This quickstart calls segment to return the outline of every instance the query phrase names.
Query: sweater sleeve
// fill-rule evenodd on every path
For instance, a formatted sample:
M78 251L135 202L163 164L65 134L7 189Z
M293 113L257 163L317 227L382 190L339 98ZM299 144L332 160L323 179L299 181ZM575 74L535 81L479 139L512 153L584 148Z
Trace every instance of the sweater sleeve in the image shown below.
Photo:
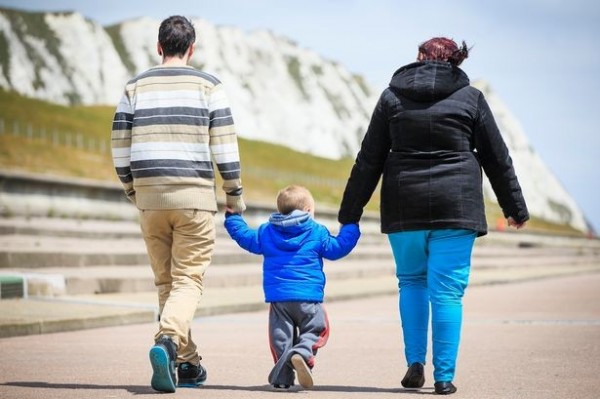
M478 114L475 124L474 134L475 140L475 146L483 169L490 182L505 217L513 217L518 224L529 220L529 213L513 165L508 149L497 126L491 110L484 96L480 94L478 102Z
M235 211L240 213L244 211L246 207L242 197L241 170L237 136L232 115L226 95L222 84L218 83L213 88L210 95L209 108L209 123L210 149L218 170L223 180L222 187L226 195L226 205Z
M349 254L356 245L360 236L360 230L358 224L347 224L342 226L337 237L331 236L329 233L323 245L323 257L330 260L337 260Z
M135 203L135 191L133 185L133 179L131 169L131 138L133 119L133 109L126 91L122 97L116 109L112 124L111 141L111 147L113 163L118 177L123 186L128 199Z
M386 159L391 147L391 142L388 131L388 122L385 107L385 90L375 108L369 125L345 188L338 216L339 222L343 224L358 223L362 215L364 208L370 199L380 179Z
M259 231L249 227L241 215L235 214L228 214L225 219L225 228L232 239L242 248L252 253L260 255L263 253L259 237Z

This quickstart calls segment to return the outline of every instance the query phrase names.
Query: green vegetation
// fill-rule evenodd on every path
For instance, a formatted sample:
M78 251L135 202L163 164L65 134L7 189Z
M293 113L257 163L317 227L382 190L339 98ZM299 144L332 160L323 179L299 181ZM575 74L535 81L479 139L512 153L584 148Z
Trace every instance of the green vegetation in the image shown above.
M321 88L325 94L328 100L331 104L334 111L340 120L351 116L350 111L345 107L341 96L333 94L324 87L322 85Z
M25 97L0 89L0 116L4 121L6 129L11 129L14 121L18 123L20 128L24 130L26 124L35 129L45 128L48 132L55 130L61 132L80 133L88 137L92 137L96 139L107 138L111 128L114 107L101 107L75 106L67 107L35 99Z
M301 184L310 188L317 201L333 206L339 204L345 183L353 163L352 159L334 160L318 157L295 151L283 146L264 142L248 140L240 138L239 142L245 193L256 200L267 201L273 201L278 190L287 184Z
M2 73L6 76L6 79L10 81L10 55L8 50L9 46L8 42L4 33L0 31L0 68L2 69Z
M121 25L113 25L105 28L105 30L111 39L114 46L120 58L127 69L130 75L132 75L135 73L136 69L135 65L131 59L127 50L124 44L120 33Z
M113 168L109 149L110 131L115 107L88 107L80 106L66 107L22 96L0 89L0 118L4 123L4 132L0 131L0 168L102 180L117 181ZM316 157L295 151L283 146L240 138L239 142L245 195L249 201L272 202L278 190L286 185L294 183L308 186L318 201L333 207L339 203L353 161L349 158L339 161ZM79 134L86 139L104 141L107 151L103 152L52 144L51 136L46 140L40 139L38 134L34 134L34 139L27 138L25 132L31 130L36 132L43 128L48 136L55 132ZM15 127L21 132L13 135Z
M300 62L297 57L289 57L287 60L287 66L288 72L294 81L296 85L303 95L303 96L307 101L310 100L310 96L304 87L302 75L300 69Z
M46 62L40 55L36 49L34 49L24 37L28 35L38 38L44 43L49 53L54 56L63 70L68 71L65 61L59 50L59 41L54 32L48 25L45 20L46 13L39 13L18 11L9 9L1 9L1 12L6 15L12 26L13 31L19 36L21 42L26 48L28 55L33 62L36 78L33 84L34 88L38 88L43 87L43 82L40 77L40 71ZM57 15L68 15L71 13L53 13Z
M117 182L109 149L110 133L114 107L66 107L28 98L0 89L0 122L4 122L0 134L0 168L63 176L69 176ZM353 163L353 159L332 160L301 153L279 145L239 138L245 198L250 201L272 204L278 190L287 184L301 184L307 186L312 192L320 206L333 209L339 205L345 184ZM43 128L47 131L77 132L86 138L106 142L105 152L54 144L41 138L28 138L23 133L27 124L35 129ZM534 218L528 223L528 231L534 230L579 235L583 234L569 227ZM497 204L488 201L486 206L489 228L496 228L498 221L505 221ZM367 207L369 211L377 211L380 196L376 193ZM14 121L17 121L21 134L15 135L13 131Z
M47 142L39 139L29 139L5 134L0 136L0 168L5 169L33 172L42 174L115 181L114 172L112 168L110 155L108 151L103 154L98 152L58 145L51 145Z
M322 66L318 65L312 65L311 68L314 74L318 76L322 76L323 74L323 70Z

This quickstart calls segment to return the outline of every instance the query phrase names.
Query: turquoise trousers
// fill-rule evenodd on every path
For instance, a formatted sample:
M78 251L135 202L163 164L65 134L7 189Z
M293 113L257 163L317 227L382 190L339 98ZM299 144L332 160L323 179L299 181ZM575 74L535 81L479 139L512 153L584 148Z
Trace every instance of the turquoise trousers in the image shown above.
M452 382L454 377L462 323L462 298L468 283L472 250L477 233L471 230L453 229L441 229L439 230L423 230L393 233L388 236L395 259L399 290L399 304L405 348L405 355L408 367L415 362L426 363L429 317L431 308L432 354L435 382Z

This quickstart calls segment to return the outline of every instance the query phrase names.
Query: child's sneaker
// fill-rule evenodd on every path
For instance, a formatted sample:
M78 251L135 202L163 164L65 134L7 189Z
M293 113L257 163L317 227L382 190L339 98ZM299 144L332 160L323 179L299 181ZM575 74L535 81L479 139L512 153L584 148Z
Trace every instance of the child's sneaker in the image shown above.
M177 355L176 352L176 346L170 338L166 336L161 336L156 342L149 352L149 356L153 371L151 382L152 388L157 391L173 393L176 389L175 382L175 364Z
M308 389L313 387L313 380L310 368L308 366L300 354L294 354L291 358L292 365L296 372L298 380L301 386Z
M273 388L276 390L286 390L290 389L290 385L286 384L273 384Z
M207 378L207 371L200 364L196 366L188 362L186 362L179 364L177 372L178 376L178 387L196 387L204 384Z

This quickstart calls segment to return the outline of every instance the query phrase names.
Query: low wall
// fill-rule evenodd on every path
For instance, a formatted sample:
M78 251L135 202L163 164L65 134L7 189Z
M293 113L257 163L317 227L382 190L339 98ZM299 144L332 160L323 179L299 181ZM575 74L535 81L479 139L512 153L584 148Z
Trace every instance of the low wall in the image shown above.
M132 219L136 217L137 212L125 197L122 187L118 184L78 178L64 178L23 172L0 170L0 215L9 216L37 216L87 218L114 219Z
M0 215L7 216L80 218L85 219L136 220L138 214L137 209L128 201L120 184L80 178L67 178L0 169ZM245 214L248 218L265 221L270 213L275 212L275 204L247 203L248 208ZM337 225L337 209L326 208L317 205L316 215L319 220L328 225ZM379 230L379 216L372 213L366 213L361 220L361 225L368 226L369 230Z

